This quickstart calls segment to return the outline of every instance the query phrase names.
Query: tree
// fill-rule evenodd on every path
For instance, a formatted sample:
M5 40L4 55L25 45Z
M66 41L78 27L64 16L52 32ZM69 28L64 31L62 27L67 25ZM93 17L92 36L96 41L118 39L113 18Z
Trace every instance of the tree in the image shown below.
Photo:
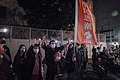
M26 13L23 17L25 21L26 20L29 25L29 26L41 28L48 29L67 29L72 30L74 26L73 25L75 22L74 18L75 16L75 1L73 0L17 0L20 7L24 7L22 8L24 9Z

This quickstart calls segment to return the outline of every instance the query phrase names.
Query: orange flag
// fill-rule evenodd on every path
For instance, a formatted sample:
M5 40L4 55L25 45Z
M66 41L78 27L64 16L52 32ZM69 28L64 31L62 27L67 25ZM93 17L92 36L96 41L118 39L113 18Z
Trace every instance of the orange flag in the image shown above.
M77 27L76 25L77 28L75 28L76 36L75 34L76 38L76 43L85 44L89 44L96 45L97 43L96 35L95 30L94 20L92 14L90 7L88 4L89 3L87 3L82 0L78 0L78 9L77 13L78 11L77 20L77 25L76 23Z

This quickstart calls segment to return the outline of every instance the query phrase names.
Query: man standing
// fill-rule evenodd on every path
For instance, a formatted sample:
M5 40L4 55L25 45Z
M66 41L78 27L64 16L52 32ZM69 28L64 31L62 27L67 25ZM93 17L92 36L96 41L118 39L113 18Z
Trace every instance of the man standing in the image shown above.
M56 47L55 41L53 40L50 41L48 46L46 46L44 40L45 42L45 35L42 39L42 47L45 51L45 62L47 66L46 80L54 80L55 75L59 74L58 73L58 68L56 62L56 57L55 56L57 51L58 53L59 49L61 52L66 46L67 48L67 45L59 47ZM58 59L59 59L59 58L58 57ZM57 61L58 61L58 60L57 59Z

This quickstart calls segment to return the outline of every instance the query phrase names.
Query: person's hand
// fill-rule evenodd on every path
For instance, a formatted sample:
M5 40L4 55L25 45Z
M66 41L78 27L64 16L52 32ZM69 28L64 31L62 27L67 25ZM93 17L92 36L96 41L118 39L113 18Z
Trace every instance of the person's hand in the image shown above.
M32 45L36 44L36 39L35 37L32 41Z
M70 42L70 38L68 38L67 41L68 45Z
M46 39L46 35L42 37L42 44L43 46Z
M75 56L72 58L72 62L76 62L76 57Z
M98 61L101 61L101 58L98 58Z
M42 41L45 41L46 39L46 35L42 37Z

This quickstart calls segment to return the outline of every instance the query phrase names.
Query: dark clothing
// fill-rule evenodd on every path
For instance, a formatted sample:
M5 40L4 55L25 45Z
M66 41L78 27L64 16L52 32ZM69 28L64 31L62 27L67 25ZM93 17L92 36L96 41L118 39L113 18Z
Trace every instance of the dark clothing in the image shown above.
M96 48L93 48L92 51L93 55L92 53L92 58L93 66L95 66L97 61L98 61L97 57L98 59L97 55Z
M82 64L81 69L84 70L86 69L86 67L88 59L88 52L86 48L82 48L81 46L80 50L79 50L82 56Z
M58 75L61 74L65 74L66 70L65 67L66 61L64 57L60 57L62 58L57 62L58 71Z
M26 72L26 80L31 80L33 75L33 71L35 64L36 57L35 59L35 53L33 51L33 46L30 46L29 50L28 48L27 56L26 69L27 67ZM38 75L39 79L37 80L42 80L42 76L41 67L41 63L42 57L40 51L39 52L37 55L38 55L39 63L39 77ZM39 48L39 50L40 50L40 49Z
M39 76L37 75L32 75L32 79L30 80L39 80Z
M17 53L14 59L13 64L14 71L17 77L17 80L25 80L25 75L24 74L26 70L26 60L25 56L21 56L20 53ZM24 53L23 52L23 54L24 54Z
M98 68L98 70L107 71L108 71L108 65L109 65L107 60L100 60L102 61L97 61L96 65Z
M101 52L100 55L101 59L109 60L107 59L109 59L109 55L105 52Z
M79 48L78 51L76 53L76 66L77 70L81 69L82 61L82 55L80 51L79 52Z
M7 80L7 76L9 72L9 61L6 56L6 55L0 53L0 56L3 56L3 58L0 58L0 80Z
M6 45L2 46L4 47L5 55L6 53L9 58L10 64L11 66L12 63L11 57L10 50Z
M53 49L48 46L44 45L42 46L45 51L45 62L47 66L46 80L54 80L55 75L59 74L58 73L58 65L56 64L55 57L55 53L59 51L60 50L61 51L65 48L63 46L61 47L57 47L54 49Z
M68 49L66 56L66 62L67 60L66 67L66 72L69 74L75 71L75 62L72 61L72 59L74 55L74 50L72 49Z

